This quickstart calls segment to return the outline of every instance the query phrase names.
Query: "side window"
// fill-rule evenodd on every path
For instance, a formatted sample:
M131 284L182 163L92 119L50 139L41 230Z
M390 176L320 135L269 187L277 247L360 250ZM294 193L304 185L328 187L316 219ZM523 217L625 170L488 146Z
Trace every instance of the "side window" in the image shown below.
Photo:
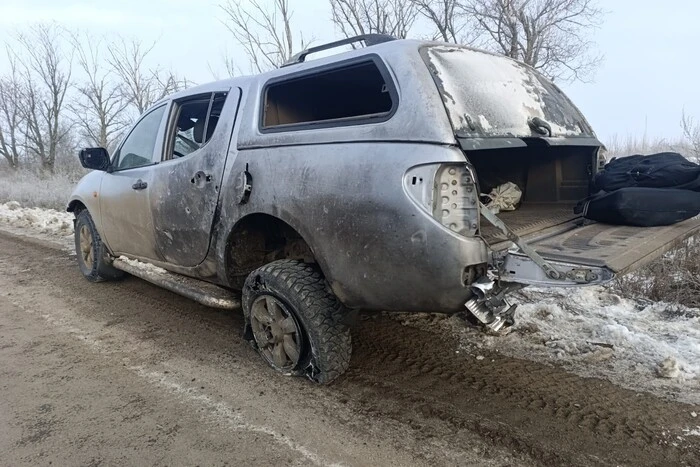
M171 158L183 157L199 149L209 141L216 127L224 105L227 93L218 93L185 101L178 104L177 115L174 131L174 140L172 144Z
M385 77L375 61L371 60L339 67L299 77L287 79L269 84L264 93L264 114L262 120L262 129L270 129L287 125L322 124L329 126L345 124L346 120L366 120L390 115L396 104L394 88L390 79Z
M151 164L153 161L153 155L160 125L166 108L165 104L152 111L140 120L127 137L119 150L117 166L119 170L139 167Z

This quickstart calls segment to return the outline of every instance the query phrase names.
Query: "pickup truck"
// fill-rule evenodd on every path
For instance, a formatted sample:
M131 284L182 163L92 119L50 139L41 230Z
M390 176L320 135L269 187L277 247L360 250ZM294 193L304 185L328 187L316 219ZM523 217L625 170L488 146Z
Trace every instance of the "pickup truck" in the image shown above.
M283 67L257 76L238 77L191 88L162 99L140 117L111 156L104 148L85 148L79 155L84 166L93 169L77 186L67 207L76 216L75 241L80 270L91 282L118 278L127 271L210 306L243 309L246 336L272 368L286 375L303 375L323 384L334 380L348 368L351 353L350 320L356 310L468 312L485 327L498 332L513 321L514 308L507 294L526 285L573 287L602 284L648 263L700 229L698 218L665 227L645 228L586 222L572 210L576 202L590 195L592 177L604 164L603 146L582 114L557 86L530 67L511 59L458 45L366 35L303 50ZM522 201L516 210L494 214L483 204L481 195L509 181L522 190ZM309 55L359 42L362 47L309 61ZM142 261L154 267L137 267Z

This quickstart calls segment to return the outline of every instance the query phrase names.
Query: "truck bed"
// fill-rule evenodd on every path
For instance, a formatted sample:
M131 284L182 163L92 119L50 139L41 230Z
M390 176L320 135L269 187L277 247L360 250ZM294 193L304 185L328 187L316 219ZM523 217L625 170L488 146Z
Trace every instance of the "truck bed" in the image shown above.
M519 236L528 235L544 229L568 222L581 216L574 214L573 209L576 203L523 203L519 208L514 211L504 211L496 215ZM482 217L481 222L481 236L490 246L506 240L506 236Z

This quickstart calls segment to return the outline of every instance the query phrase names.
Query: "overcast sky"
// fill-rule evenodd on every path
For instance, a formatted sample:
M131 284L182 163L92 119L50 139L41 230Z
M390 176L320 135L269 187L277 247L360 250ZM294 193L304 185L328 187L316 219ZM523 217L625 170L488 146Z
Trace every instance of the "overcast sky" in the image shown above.
M613 135L641 137L646 130L649 137L674 139L680 136L679 122L683 111L700 119L700 61L697 50L700 43L700 28L696 25L700 14L700 3L692 0L666 0L662 2L645 0L599 0L600 5L609 12L602 27L594 36L600 50L606 57L593 83L561 84L561 86L581 109L602 139L608 142ZM152 63L169 68L200 83L213 80L212 70L223 78L223 57L225 53L238 57L245 69L246 60L230 39L230 35L220 21L224 17L216 0L0 0L0 42L4 42L12 33L38 21L55 21L72 30L85 29L94 34L115 33L149 42L157 42L151 56ZM313 36L317 43L332 40L338 37L329 19L330 15L326 0L290 0L294 11L294 26L304 32L305 39ZM0 73L7 65L3 56L0 60Z

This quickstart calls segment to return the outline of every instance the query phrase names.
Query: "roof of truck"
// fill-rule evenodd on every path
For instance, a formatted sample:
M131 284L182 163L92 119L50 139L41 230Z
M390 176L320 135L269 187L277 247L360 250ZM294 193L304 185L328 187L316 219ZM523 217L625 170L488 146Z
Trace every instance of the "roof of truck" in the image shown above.
M382 55L389 52L394 53L403 50L415 51L424 46L448 46L492 55L508 60L508 58L488 52L461 45L435 41L407 39L395 39L347 51L338 52L334 54L296 63L290 63L278 68L258 74L233 77L207 83L192 87L167 96L159 101L174 99L200 93L204 93L235 86L244 87L254 81L266 81L272 78L289 74L370 54Z

